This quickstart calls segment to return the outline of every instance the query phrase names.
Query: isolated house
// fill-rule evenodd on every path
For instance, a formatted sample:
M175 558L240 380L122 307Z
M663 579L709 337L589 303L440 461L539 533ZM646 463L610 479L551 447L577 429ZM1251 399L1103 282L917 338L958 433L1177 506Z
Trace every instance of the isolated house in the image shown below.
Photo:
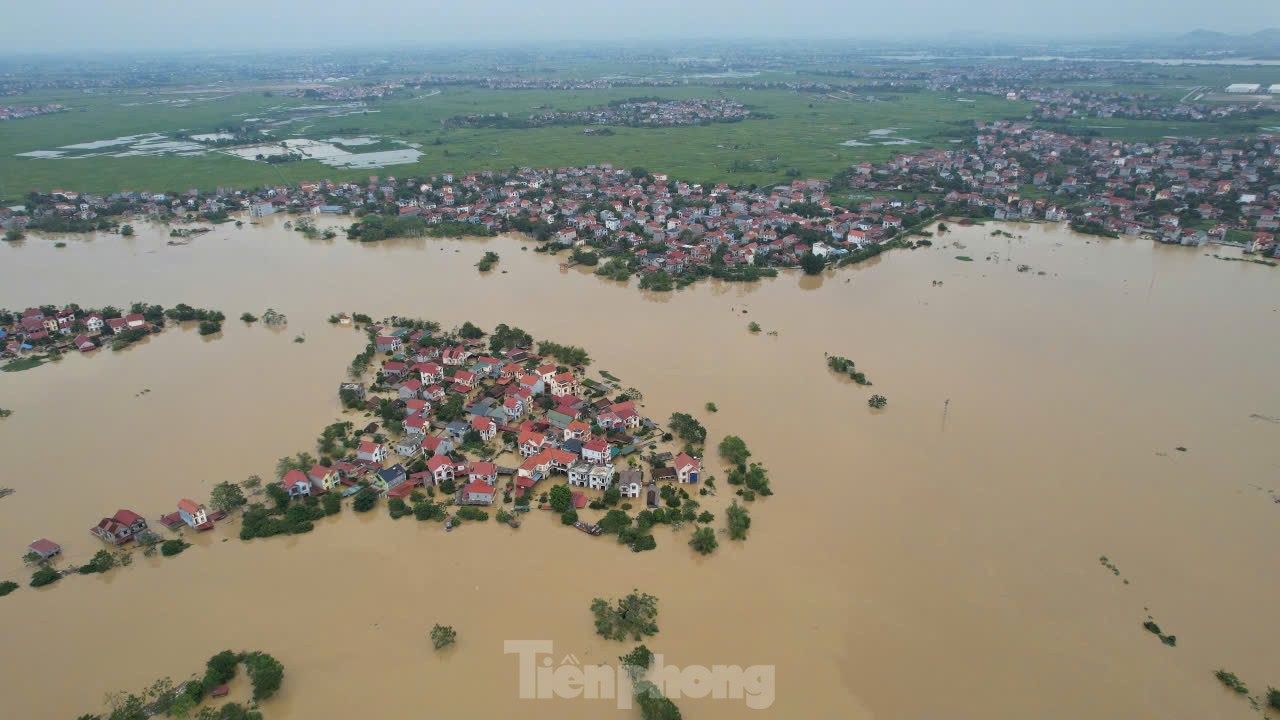
M91 529L91 533L104 541L118 546L126 543L133 539L137 533L144 531L148 528L146 520L132 510L120 509L112 517L105 517L95 526Z
M206 530L213 527L213 522L209 520L207 512L204 506L192 500L185 498L178 502L178 512L182 521L192 528L198 530Z
M28 545L28 551L34 554L42 560L48 560L62 553L62 547L51 540L45 539L38 539Z

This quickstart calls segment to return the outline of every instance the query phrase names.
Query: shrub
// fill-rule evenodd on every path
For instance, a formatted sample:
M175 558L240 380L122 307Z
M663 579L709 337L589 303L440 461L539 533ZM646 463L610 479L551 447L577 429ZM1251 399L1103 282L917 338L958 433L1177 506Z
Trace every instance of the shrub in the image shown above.
M689 544L694 550L704 555L709 554L715 550L718 546L718 542L715 536L715 531L706 526L695 529Z
M443 626L437 623L432 629L430 635L434 649L439 650L456 642L456 633L451 626Z
M0 597L6 596L20 587L17 582L9 581L0 582Z
M1214 674L1217 679L1226 687L1239 694L1244 695L1248 695L1248 689L1240 679L1233 673L1229 672L1224 669L1218 669Z
M49 567L42 567L34 571L30 583L30 587L43 587L59 580L61 576L59 572Z
M174 556L182 552L191 545L179 539L172 539L163 542L161 545L161 554L166 557Z

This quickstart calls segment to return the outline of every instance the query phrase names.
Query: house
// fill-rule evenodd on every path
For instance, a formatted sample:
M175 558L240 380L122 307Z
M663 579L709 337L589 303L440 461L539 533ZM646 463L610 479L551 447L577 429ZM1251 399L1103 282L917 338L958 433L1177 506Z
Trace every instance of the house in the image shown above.
M403 422L403 426L407 436L425 436L429 421L424 416L414 414L408 417Z
M281 485L291 498L310 496L313 488L311 481L301 470L294 469L286 472L281 480Z
M677 476L678 481L682 483L697 483L700 470L700 464L698 460L684 453L681 453L674 458L674 466Z
M449 456L442 454L436 454L427 463L427 471L430 472L434 481L437 485L447 481L456 481L460 470L465 471L466 467L464 464L454 462Z
M204 506L190 499L184 498L178 502L178 512L182 521L192 528L198 530L206 530L213 528L213 522L209 520L207 512Z
M537 454L542 450L545 444L545 436L540 433L529 431L524 431L519 436L517 442L518 449L521 455L527 458Z
M421 434L407 434L395 442L394 450L399 455L406 458L410 458L417 454L420 448Z
M563 431L563 439L567 441L571 439L584 439L590 434L591 426L580 420L573 420L567 424Z
M420 376L421 381L426 384L442 383L444 376L443 368L439 365L430 362L426 363L421 363L416 366Z
M479 480L483 481L491 485L496 485L497 479L497 472L496 465L491 462L478 461L470 463L468 470L468 479L473 482Z
M413 399L419 399L423 384L419 379L411 379L400 385L398 389L398 395L399 399L407 401Z
M377 472L375 484L384 492L394 489L407 481L407 472L403 465L398 463L387 468L382 469Z
M497 424L491 419L487 417L476 417L471 420L470 428L478 432L482 440L487 441L491 440L497 435Z
M470 427L468 424L458 420L447 423L445 429L445 433L456 442L462 443Z
M378 352L396 352L400 350L402 346L400 338L393 335L379 335L375 341L375 347Z
M92 334L96 334L102 331L105 325L103 317L100 314L94 313L86 317L85 322L86 329Z
M595 464L608 463L611 459L611 451L608 443L601 439L597 438L593 438L583 444L581 452L583 459L589 463Z
M601 490L608 489L612 482L615 473L612 465L595 465L585 462L579 462L568 468L568 480L571 485Z
M382 444L369 441L362 441L357 448L357 459L380 464L385 460L387 451L386 447Z
M48 560L62 553L62 547L51 540L45 539L38 539L28 545L28 552L34 554L42 560Z
M96 349L97 347L89 337L85 335L79 335L74 340L74 346L82 353L91 351Z
M451 439L444 437L424 437L419 444L422 449L435 455L442 455L447 454L453 451L455 447Z
M619 491L623 497L632 498L638 498L641 493L643 485L643 474L638 470L626 470L620 474L618 483Z
M572 373L567 371L553 376L551 383L551 392L553 396L564 396L576 394L577 389L577 383L576 379Z
M91 533L104 541L117 546L125 544L134 538L138 533L147 530L147 524L144 518L131 510L120 509L112 517L104 517L95 527L91 528Z
M313 466L307 474L308 479L311 483L314 491L319 494L336 488L340 483L339 473L336 469L317 464Z
M518 418L523 415L525 408L523 400L518 395L509 395L503 399L503 411L507 418L513 420Z
M554 377L557 373L557 367L553 364L544 364L537 367L534 372L543 382L549 385Z
M463 504L480 505L489 505L493 503L495 492L495 487L481 480L469 483L460 491L459 502Z

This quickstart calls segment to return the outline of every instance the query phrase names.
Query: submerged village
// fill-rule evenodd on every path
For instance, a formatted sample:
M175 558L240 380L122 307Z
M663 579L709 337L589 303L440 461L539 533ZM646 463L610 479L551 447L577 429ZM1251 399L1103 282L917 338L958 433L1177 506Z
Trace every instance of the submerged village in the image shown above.
M0 225L11 242L28 231L79 232L119 230L122 216L140 215L161 221L230 222L233 213L248 212L248 220L283 213L305 216L354 216L346 236L364 242L423 235L460 236L521 232L538 242L537 250L572 251L569 262L595 266L599 275L620 280L639 274L642 289L663 291L707 277L752 281L794 266L817 273L827 266L862 261L915 235L927 236L929 224L942 219L1067 222L1077 231L1101 236L1142 235L1164 243L1190 245L1222 242L1265 257L1280 253L1280 136L1269 134L1237 139L1167 138L1157 141L1121 141L1039 128L1026 121L976 122L972 145L904 152L885 162L855 164L830 179L797 179L772 187L690 183L642 168L626 169L607 164L560 168L528 168L403 178L371 176L365 182L316 181L262 188L113 193L103 196L62 189L30 194L25 204L0 209Z
M718 547L718 535L744 540L751 521L747 505L773 493L766 469L749 461L751 454L742 438L727 436L717 446L733 491L726 502L703 464L706 430L693 415L676 411L663 426L642 414L642 393L603 370L595 380L586 371L591 359L583 348L535 340L521 329L499 324L490 334L469 323L445 332L434 322L396 318L376 322L364 315L331 315L330 323L367 335L367 347L350 363L348 378L335 387L343 418L324 427L314 449L281 458L273 478L218 482L207 499L176 497L172 508L117 508L87 529L105 545L88 563L57 569L62 549L56 538L37 538L24 551L24 560L35 568L30 584L39 588L68 575L104 572L132 560L125 548L138 545L147 554L177 555L187 547L183 534L210 531L227 522L238 522L240 540L310 532L321 518L342 513L344 503L363 513L385 505L391 517L439 522L446 533L469 522L495 520L517 530L523 514L536 509L556 514L560 523L593 538L608 534L635 552L655 549L654 526L694 526L687 544L704 555ZM45 316L39 307L9 316L19 327L69 316L64 324L76 328L100 314L72 308ZM119 323L101 323L95 342L108 342ZM19 586L8 580L5 595Z

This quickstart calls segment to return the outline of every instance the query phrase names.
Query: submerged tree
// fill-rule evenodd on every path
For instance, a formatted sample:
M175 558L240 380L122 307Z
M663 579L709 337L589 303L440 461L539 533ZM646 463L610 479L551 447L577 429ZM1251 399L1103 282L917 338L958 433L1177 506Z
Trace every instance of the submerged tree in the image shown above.
M612 604L606 600L599 598L593 600L590 608L595 620L596 633L607 639L623 641L629 637L638 641L644 636L657 634L658 630L656 619L658 613L657 598L646 593L635 591Z
M431 638L434 649L439 650L456 642L456 633L451 626L443 626L437 623L432 629L430 633Z

